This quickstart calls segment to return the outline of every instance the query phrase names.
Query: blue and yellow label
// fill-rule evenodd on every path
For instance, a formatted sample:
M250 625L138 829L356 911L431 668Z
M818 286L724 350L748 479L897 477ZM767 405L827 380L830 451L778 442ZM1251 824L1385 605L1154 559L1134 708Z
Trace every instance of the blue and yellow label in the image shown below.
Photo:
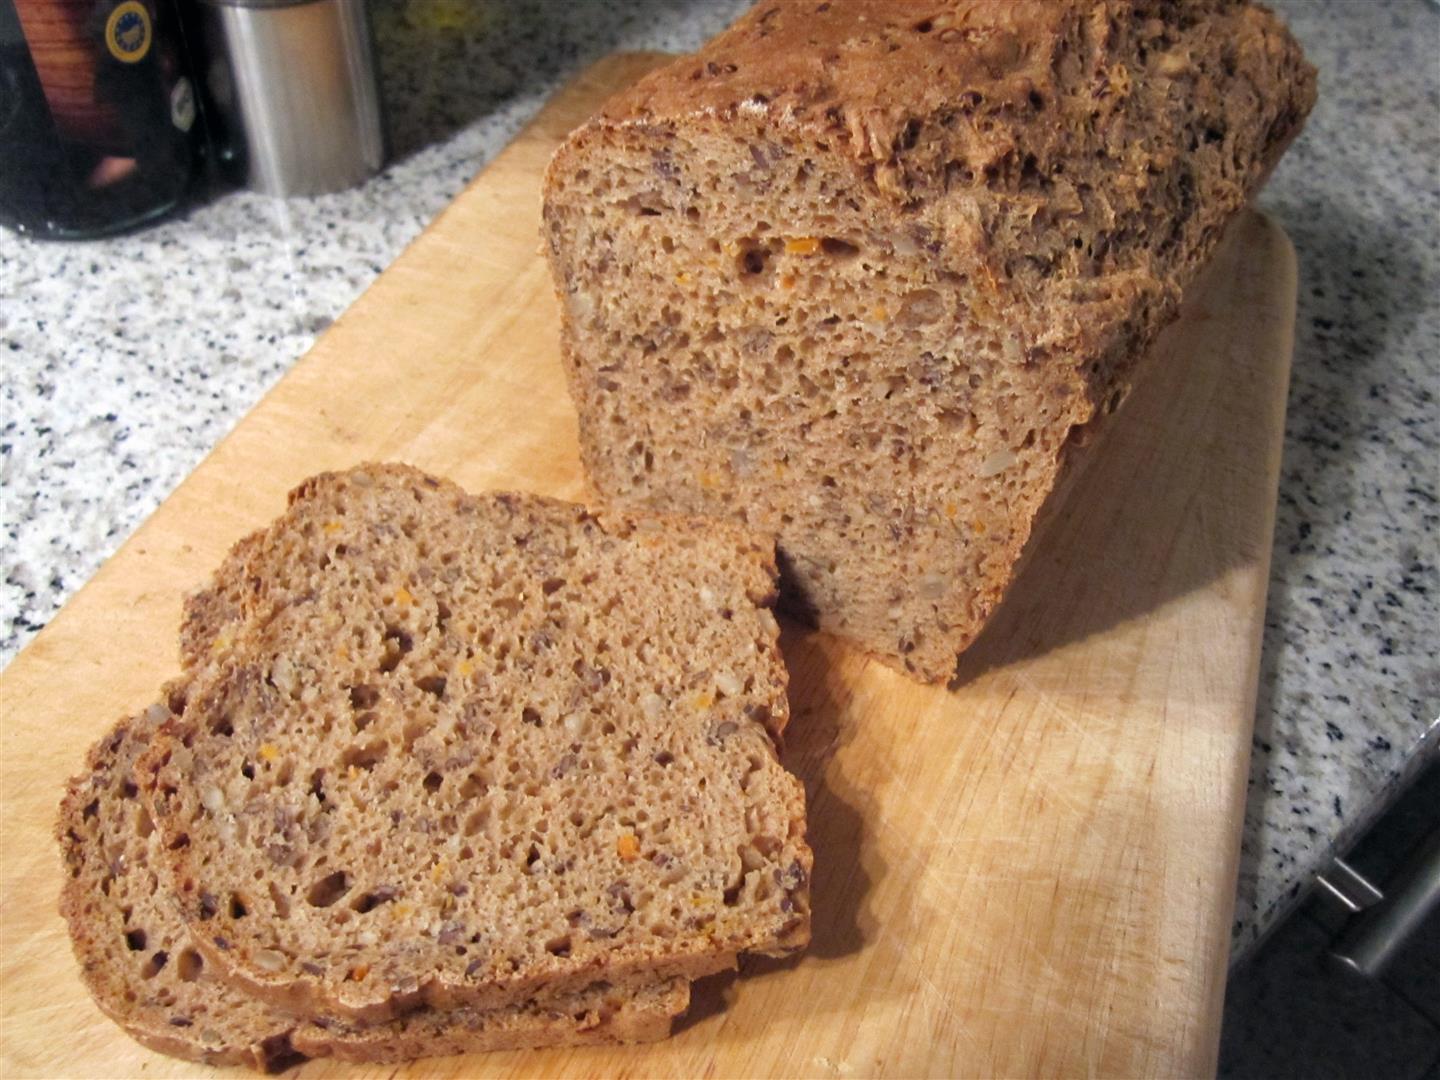
M153 39L151 18L148 9L138 0L125 0L112 11L105 25L105 43L111 55L123 63L138 63L149 53Z

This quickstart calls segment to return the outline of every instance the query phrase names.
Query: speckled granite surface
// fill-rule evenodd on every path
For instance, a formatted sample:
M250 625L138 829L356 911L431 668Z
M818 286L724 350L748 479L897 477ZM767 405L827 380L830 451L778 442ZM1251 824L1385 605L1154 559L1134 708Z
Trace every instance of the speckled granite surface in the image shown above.
M284 203L236 192L139 235L97 243L41 246L0 232L0 511L5 533L0 601L0 661L8 661L329 324L501 147L566 75L616 48L691 49L745 7L744 0L584 1L379 0L373 7L396 161L365 187L334 196ZM1435 658L1440 431L1436 403L1440 350L1440 177L1440 72L1434 62L1440 13L1418 0L1326 4L1280 3L1321 70L1322 104L1263 199L1296 241L1303 285L1234 943L1240 952L1275 922L1334 850L1378 812L1408 769L1436 745L1440 666Z
M1320 72L1320 99L1308 125L1262 197L1261 205L1285 227L1298 251L1300 283L1294 357L1234 935L1239 953L1295 903L1316 872L1374 818L1424 757L1440 749L1440 604L1440 203L1440 9L1418 0L1361 3L1277 2Z

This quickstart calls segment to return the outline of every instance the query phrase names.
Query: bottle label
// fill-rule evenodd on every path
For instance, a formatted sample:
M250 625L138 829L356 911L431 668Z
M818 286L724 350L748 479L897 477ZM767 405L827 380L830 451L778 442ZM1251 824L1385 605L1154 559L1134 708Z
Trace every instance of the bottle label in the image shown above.
M153 34L149 10L138 0L125 0L112 11L106 22L104 38L108 50L115 59L125 63L137 63L145 58L151 49Z

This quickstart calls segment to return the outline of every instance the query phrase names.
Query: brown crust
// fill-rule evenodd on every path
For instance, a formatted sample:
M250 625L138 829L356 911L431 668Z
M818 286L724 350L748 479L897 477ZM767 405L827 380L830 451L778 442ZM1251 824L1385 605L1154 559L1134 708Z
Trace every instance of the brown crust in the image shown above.
M934 267L966 281L956 292L957 329L971 311L1016 342L1023 369L1011 374L1029 401L1039 439L1020 457L1026 478L1003 496L1006 512L976 564L947 574L962 581L934 607L907 593L898 628L852 600L888 580L915 580L928 568L901 557L884 571L857 571L818 603L813 584L796 582L786 598L913 677L943 681L1009 585L1033 523L1065 464L1126 393L1138 359L1177 311L1179 295L1211 254L1226 224L1259 187L1300 128L1315 98L1315 74L1284 27L1264 7L1222 0L956 0L900 4L873 0L791 3L761 1L726 33L617 95L555 154L545 180L545 229L564 320L562 347L581 418L582 454L595 489L621 503L775 519L813 492L819 477L793 475L767 489L696 491L680 475L628 473L620 446L647 440L658 464L678 459L695 471L724 473L725 461L704 458L704 438L671 434L644 388L624 380L649 359L624 353L623 341L658 336L645 322L663 305L683 313L672 336L709 341L714 325L680 296L646 294L635 321L596 322L601 303L584 295L600 266L651 268L658 256L616 245L599 264L570 235L583 207L622 199L593 178L630 176L614 162L655 158L645 214L692 261L684 217L668 217L703 200L706 183L739 177L761 195L713 228L722 241L761 220L783 222L782 235L817 234L782 198L781 168L845 178L867 246L884 260L885 237L909 231L928 243ZM830 522L818 518L777 530L782 557L798 566L841 562L855 546L824 541ZM863 354L884 374L890 347L859 331L838 348ZM736 320L769 325L792 312L784 297L764 292L765 307ZM813 383L834 383L821 361L778 332ZM723 417L696 395L686 399L696 432ZM895 511L932 512L946 501L932 490ZM976 460L937 461L934 471L975 475ZM894 480L866 493L843 488L852 513L858 499L895 493ZM908 652L905 619L924 631L924 644ZM620 272L603 286L604 306L629 277ZM845 216L833 198L816 220ZM913 288L946 289L917 271ZM744 288L731 280L713 286L721 297ZM672 353L657 381L684 365ZM797 305L828 302L796 290ZM684 157L700 145L709 167ZM822 395L815 418L837 402Z
M673 1018L683 1013L689 1004L690 984L681 978L630 990L591 991L546 1005L528 1004L524 1008L487 1011L464 1009L443 1013L423 1012L371 1027L335 1025L328 1031L312 1023L300 1026L293 1040L297 1050L313 1057L326 1056L357 1063L394 1063L425 1057L547 1047L635 1044L659 1041L669 1036Z

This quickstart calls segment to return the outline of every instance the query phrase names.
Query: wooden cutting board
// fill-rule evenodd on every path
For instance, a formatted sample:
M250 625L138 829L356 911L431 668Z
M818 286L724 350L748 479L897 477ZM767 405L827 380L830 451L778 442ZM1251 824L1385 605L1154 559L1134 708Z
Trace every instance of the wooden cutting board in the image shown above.
M408 1076L706 1076L1205 1075L1215 1062L1255 690L1294 312L1295 265L1286 237L1254 214L1242 219L1047 537L950 690L918 686L828 637L786 628L794 714L785 761L805 779L815 857L813 947L794 962L746 962L741 975L704 980L671 1042L647 1048L502 1054L428 1061L402 1070ZM557 355L557 312L537 242L538 179L552 147L606 95L661 59L627 54L603 61L566 89L358 301L13 663L3 678L3 865L0 1075L189 1076L202 1069L145 1052L99 1015L81 986L54 903L61 876L50 830L63 780L114 718L145 705L174 668L182 594L202 581L233 541L281 511L286 490L310 473L367 459L400 459L452 477L472 490L508 487L582 497L574 423ZM302 1076L360 1075L353 1067L311 1062Z

